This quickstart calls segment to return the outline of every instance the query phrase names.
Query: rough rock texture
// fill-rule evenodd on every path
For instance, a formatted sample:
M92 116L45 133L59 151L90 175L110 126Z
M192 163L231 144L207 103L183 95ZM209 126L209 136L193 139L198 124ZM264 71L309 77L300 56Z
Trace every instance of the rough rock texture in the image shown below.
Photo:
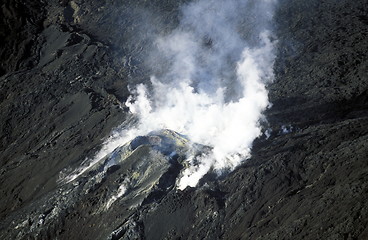
M1 5L0 52L0 233L1 239L250 239L368 239L368 42L368 1L300 0L280 0L275 18L278 52L275 68L276 80L269 88L273 107L266 112L272 134L269 138L261 137L255 141L251 158L233 172L220 180L207 175L198 188L189 188L179 191L169 187L158 195L145 193L143 200L138 202L120 198L109 208L103 208L110 196L119 193L117 187L129 172L124 172L128 167L106 169L109 177L97 184L88 185L88 176L67 184L57 182L64 169L76 169L88 157L93 156L112 129L131 122L123 103L128 96L127 85L146 81L148 70L143 59L151 44L147 32L164 32L174 28L177 23L178 7L185 1L46 1L30 2L5 0ZM143 146L130 158L130 168L144 159L155 159L147 146ZM148 28L144 23L147 19L157 28Z

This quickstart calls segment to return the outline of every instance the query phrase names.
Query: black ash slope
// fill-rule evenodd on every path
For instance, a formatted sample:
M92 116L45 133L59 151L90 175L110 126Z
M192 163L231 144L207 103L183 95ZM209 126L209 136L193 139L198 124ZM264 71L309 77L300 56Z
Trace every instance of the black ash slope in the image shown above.
M144 81L147 73L142 62L149 45L146 41L132 43L131 39L139 32L142 10L159 13L159 17L151 16L163 32L172 29L177 22L178 6L184 1L126 1L105 1L52 1L26 4L21 1L5 1L2 5L1 33L0 124L0 236L4 239L93 239L97 238L124 239L320 239L364 239L368 238L368 71L368 22L366 1L280 1L276 16L277 34L279 41L278 56L275 66L276 80L269 88L272 107L267 113L271 137L257 139L254 145L252 158L221 181L208 177L209 182L198 188L181 191L170 190L159 196L150 195L136 207L136 202L119 202L107 210L100 210L102 200L111 193L111 189L122 177L122 169L115 169L107 180L93 187L84 196L77 191L69 193L69 185L60 186L57 182L60 172L67 167L74 169L86 158L96 152L104 138L127 117L123 104L128 95L127 84ZM142 159L148 153L143 149L132 157ZM60 188L66 195L56 195Z

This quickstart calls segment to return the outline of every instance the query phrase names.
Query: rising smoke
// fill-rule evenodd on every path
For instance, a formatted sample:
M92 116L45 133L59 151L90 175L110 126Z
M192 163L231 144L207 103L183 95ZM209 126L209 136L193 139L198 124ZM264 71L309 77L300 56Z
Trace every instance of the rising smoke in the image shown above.
M194 156L188 156L189 167L183 173L177 187L182 190L187 186L195 186L202 177L211 169L217 172L231 170L249 157L253 140L261 134L260 122L263 118L262 112L269 106L266 85L273 80L274 43L270 29L275 0L198 0L182 7L180 22L177 28L170 33L156 38L154 42L155 50L146 58L152 69L153 74L148 84L141 84L134 87L126 104L139 121L134 126L116 133L105 144L102 150L96 157L97 160L110 152L116 147L139 135L145 135L154 130L167 128L186 135L191 141L213 147L212 153L197 158L194 165Z
M129 130L129 135L141 135L157 129L168 128L184 134L189 137L192 141L213 147L213 152L196 160L196 165L191 165L184 172L178 186L180 190L188 186L195 186L203 175L207 173L211 168L219 172L225 169L232 169L242 161L250 156L250 150L253 140L261 134L259 121L262 117L262 112L268 105L268 99L265 85L273 79L272 69L274 57L273 49L275 44L271 41L270 25L275 1L268 0L258 1L237 0L227 1L203 0L194 2L182 8L182 18L179 26L169 35L159 37L156 41L157 49L154 53L152 59L165 59L161 62L166 64L164 73L157 77L151 76L151 86L138 85L127 103L129 110L139 118L138 126ZM193 156L188 156L188 161L192 163Z

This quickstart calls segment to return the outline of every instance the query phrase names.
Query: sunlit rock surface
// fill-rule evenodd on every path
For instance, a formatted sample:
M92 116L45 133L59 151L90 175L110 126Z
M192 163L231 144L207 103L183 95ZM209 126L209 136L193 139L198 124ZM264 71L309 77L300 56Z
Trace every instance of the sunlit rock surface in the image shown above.
M0 53L0 239L274 239L368 239L368 233L368 161L368 115L367 42L368 26L366 1L300 0L292 1L280 0L275 15L275 32L278 44L274 83L268 87L272 107L266 111L265 135L254 141L251 158L228 175L219 179L209 175L196 187L179 191L174 187L185 163L182 153L186 151L186 138L169 131L174 148L160 148L159 140L165 142L165 132L141 137L121 147L69 182L61 180L81 167L86 159L92 159L107 136L130 116L124 103L129 96L128 85L147 81L150 72L143 60L153 43L143 36L148 32L166 33L174 29L178 21L179 6L188 1L45 1L31 2L6 0L1 4ZM155 28L147 28L144 23L148 18Z
M6 238L27 238L32 236L43 238L43 230L50 228L55 228L72 211L78 209L82 211L89 209L88 213L98 218L115 209L126 208L125 217L129 219L129 215L140 207L149 204L156 204L171 190L175 191L176 182L180 176L181 169L185 169L185 160L188 155L197 155L205 153L210 148L193 143L183 136L173 131L165 129L158 131L152 132L146 136L138 136L131 141L117 148L110 154L91 165L87 165L67 176L65 172L59 180L59 187L37 200L28 208L10 215L7 223L14 232L7 232L1 237ZM111 232L111 238L115 234L122 234L120 229L113 229L113 225L108 224L111 219L103 222L106 226L104 231L98 230L100 239L106 237Z

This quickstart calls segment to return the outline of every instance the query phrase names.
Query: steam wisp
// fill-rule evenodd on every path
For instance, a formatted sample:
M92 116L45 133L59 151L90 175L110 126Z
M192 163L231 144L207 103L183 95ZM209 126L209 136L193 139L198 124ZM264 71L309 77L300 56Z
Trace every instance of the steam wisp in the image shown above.
M195 142L213 147L213 151L209 154L196 159L194 166L193 156L188 156L188 161L192 164L183 173L178 185L178 189L183 189L187 186L195 186L203 175L207 173L211 168L216 171L230 170L250 156L250 150L253 140L261 134L260 121L263 112L269 104L265 85L273 80L273 73L272 69L274 57L269 24L272 17L273 1L203 1L194 1L183 8L183 17L180 26L167 36L160 37L156 40L157 50L161 55L154 57L170 63L166 72L159 77L151 76L151 86L143 85L136 86L134 93L128 100L127 105L132 113L138 116L139 122L137 126L129 130L129 135L142 135L156 129L169 128L185 135ZM242 29L242 21L254 21L248 24L248 29ZM248 38L239 33L246 30ZM259 19L252 20L252 15ZM241 14L250 14L245 17Z
M146 135L152 131L165 128L173 130L187 136L191 141L212 147L211 152L196 158L188 155L189 168L184 170L178 184L179 190L189 186L195 186L202 177L210 170L220 173L225 170L231 170L249 157L252 143L261 133L260 121L264 118L262 114L269 104L266 87L273 79L274 43L270 29L275 0L198 0L182 7L182 15L179 26L169 34L155 37L155 48L147 59L153 71L149 83L138 85L131 89L132 94L126 103L133 115L139 120L135 125L115 133L104 145L103 149L96 157L96 162L115 148L140 135Z

